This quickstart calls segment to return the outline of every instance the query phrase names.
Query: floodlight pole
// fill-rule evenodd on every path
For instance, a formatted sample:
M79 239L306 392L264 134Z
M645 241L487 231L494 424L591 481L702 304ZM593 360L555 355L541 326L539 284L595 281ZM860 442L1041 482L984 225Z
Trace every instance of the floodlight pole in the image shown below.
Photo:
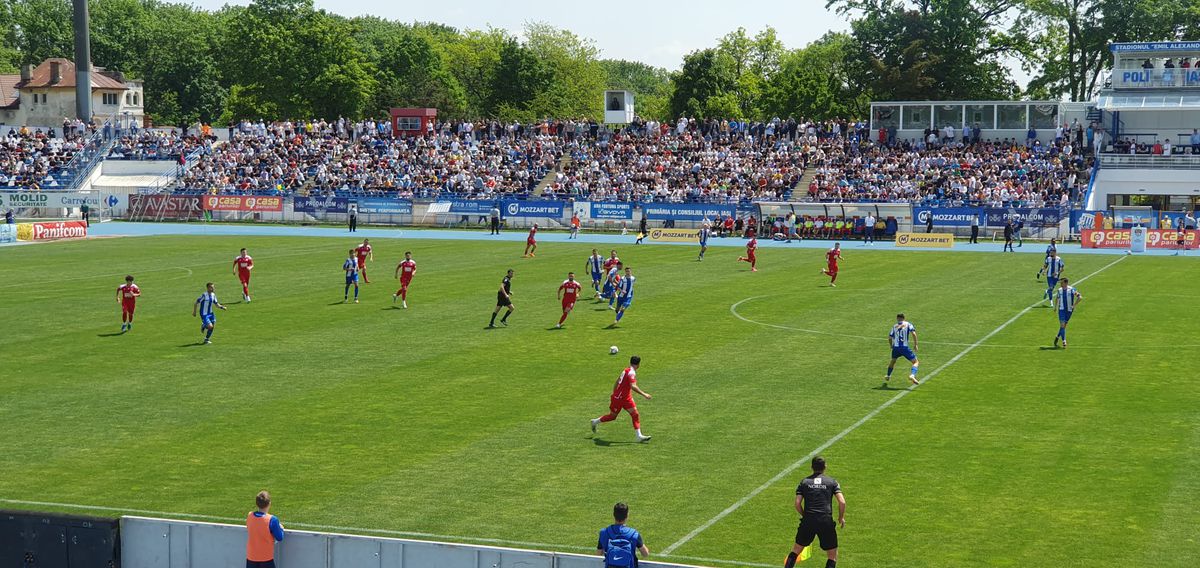
M76 78L76 110L77 118L90 125L92 117L92 110L90 38L90 20L87 0L73 0L73 18Z

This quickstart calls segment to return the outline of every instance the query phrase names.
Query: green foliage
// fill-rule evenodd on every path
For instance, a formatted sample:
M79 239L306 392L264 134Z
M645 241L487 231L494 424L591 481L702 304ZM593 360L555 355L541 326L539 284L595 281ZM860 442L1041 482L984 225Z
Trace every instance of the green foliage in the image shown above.
M820 120L841 117L866 117L869 100L863 89L856 83L848 61L855 43L847 33L829 33L804 48L785 53L779 64L780 68L767 88L765 95L765 109L769 115L782 117L793 116Z
M682 69L672 77L674 87L670 100L670 109L672 116L687 116L691 118L707 118L710 107L708 103L708 98L721 97L733 93L736 97L737 79L736 61L730 55L712 48L692 52L685 56ZM722 115L721 118L741 118L741 105L735 100L731 110L736 111L737 115Z

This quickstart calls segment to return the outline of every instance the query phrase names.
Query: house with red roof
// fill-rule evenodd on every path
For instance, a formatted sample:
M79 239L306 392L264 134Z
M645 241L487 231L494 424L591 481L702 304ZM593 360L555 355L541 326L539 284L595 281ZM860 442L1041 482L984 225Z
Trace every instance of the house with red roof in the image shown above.
M66 58L49 58L37 66L27 65L22 67L19 74L0 74L0 125L15 126L60 127L64 118L74 118L76 110L76 65ZM132 122L142 126L145 120L143 83L139 80L127 79L122 73L93 67L91 83L93 119L100 123L109 119L127 126Z

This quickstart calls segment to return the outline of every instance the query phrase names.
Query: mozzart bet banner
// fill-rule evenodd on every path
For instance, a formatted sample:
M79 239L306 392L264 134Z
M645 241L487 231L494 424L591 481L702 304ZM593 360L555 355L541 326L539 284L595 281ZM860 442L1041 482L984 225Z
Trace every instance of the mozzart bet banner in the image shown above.
M647 238L652 241L669 242L698 242L699 229L650 229Z
M945 208L913 207L913 213L914 225L925 226L932 215L935 226L967 227L971 226L972 219L981 219L982 209L978 208L963 208L949 207Z
M203 209L210 211L266 212L279 212L283 210L284 197L271 196L202 196Z
M947 233L914 233L900 232L896 234L895 243L897 247L940 248L952 248L954 243L954 235Z
M564 216L565 202L559 201L514 201L503 201L501 207L502 215L506 217L534 217L561 218Z
M1127 249L1131 248L1132 242L1131 229L1090 230L1086 229L1081 231L1081 239L1083 248L1108 248ZM1153 249L1174 249L1178 247L1179 234L1173 230L1148 229L1146 239L1146 248ZM1196 231L1184 231L1186 249L1195 249L1197 244Z

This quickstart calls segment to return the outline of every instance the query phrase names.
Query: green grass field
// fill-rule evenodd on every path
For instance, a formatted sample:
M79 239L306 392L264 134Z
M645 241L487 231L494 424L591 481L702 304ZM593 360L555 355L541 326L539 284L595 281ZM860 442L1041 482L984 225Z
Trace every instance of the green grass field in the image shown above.
M269 488L284 522L540 543L576 553L591 548L615 501L629 501L632 521L656 553L673 544L902 391L879 388L888 356L884 339L896 312L905 310L920 332L922 373L938 375L823 451L849 502L840 566L1195 566L1200 563L1200 396L1195 363L1200 352L1200 266L1192 259L1126 257L1079 285L1086 299L1070 326L1070 350L1047 349L1058 325L1050 308L1034 307L957 360L957 356L1039 299L1038 255L848 250L838 288L827 288L820 250L764 249L759 274L734 261L741 249L716 248L699 264L691 247L622 245L618 250L639 277L635 303L618 329L607 329L612 312L585 300L560 331L555 288L569 270L581 271L590 247L552 243L526 261L518 244L375 239L376 260L359 305L342 304L340 267L349 239L216 237L144 237L0 248L0 456L0 507L84 511L11 502L32 501L239 518L250 508L254 492ZM711 559L780 566L795 532L794 487L808 469L803 465L675 549L668 561L723 565ZM644 357L638 383L655 398L638 401L650 443L636 444L626 415L591 436L587 420L605 412L612 383L632 353ZM219 313L214 345L204 346L190 304L210 279L230 310ZM484 330L501 276L513 266L516 309L509 328ZM407 311L392 308L392 270L406 248L420 264ZM143 289L135 330L122 336L114 290L128 272ZM229 263L242 245L256 258L252 304L243 304ZM1066 254L1068 275L1078 280L1121 257Z

